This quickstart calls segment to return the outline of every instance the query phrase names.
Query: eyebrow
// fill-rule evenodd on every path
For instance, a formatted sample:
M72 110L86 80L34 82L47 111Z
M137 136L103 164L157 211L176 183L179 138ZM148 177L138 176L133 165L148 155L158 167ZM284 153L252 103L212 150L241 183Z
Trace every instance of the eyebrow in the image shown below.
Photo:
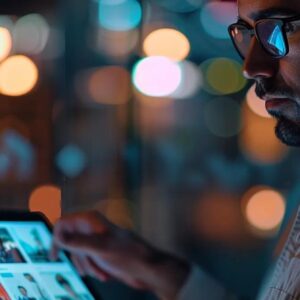
M256 21L257 20L265 18L273 17L277 16L284 17L292 17L296 15L297 15L297 11L293 9L284 7L274 7L270 8L267 8L267 9L251 13L248 17Z

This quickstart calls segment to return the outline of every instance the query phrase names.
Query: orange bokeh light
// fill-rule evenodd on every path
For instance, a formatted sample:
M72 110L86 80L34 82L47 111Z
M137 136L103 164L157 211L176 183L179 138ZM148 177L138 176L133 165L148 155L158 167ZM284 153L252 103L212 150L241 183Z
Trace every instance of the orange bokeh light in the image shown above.
M52 185L45 185L36 188L30 195L29 203L29 207L30 211L35 212L42 212L49 220L52 223L56 222L61 216L61 190L59 187Z
M32 90L36 84L38 80L38 70L36 66L31 59L25 56L21 55L17 55L7 58L0 66L0 93L9 96L20 96L26 94Z
M101 68L92 72L88 80L88 91L91 98L97 103L114 105L123 104L127 102L131 96L131 91L130 76L129 72L125 69L121 67L117 66L110 66L108 67Z
M190 45L189 41L185 35L178 31L174 29L168 28L164 28L153 31L145 39L143 47L144 51L147 56L163 56L176 61L181 61L185 59L189 55L190 49Z
M283 219L285 212L285 200L283 196L278 192L268 187L259 186L251 189L246 193L242 201L244 214L249 225L254 229L256 233L261 234L275 233L279 227Z
M253 85L249 90L247 94L247 103L250 109L259 116L266 118L271 118L271 117L268 113L265 107L265 101L264 101L257 96L255 92L255 85Z
M10 33L8 29L3 27L0 27L0 61L1 61L6 58L9 54L12 48L12 38Z
M276 119L265 118L258 115L251 110L245 102L242 110L242 114L243 122L244 126L239 138L241 150L248 158L258 163L265 164L272 164L277 163L283 159L288 150L287 146L283 145L278 139L275 134L275 130L274 130L276 123Z

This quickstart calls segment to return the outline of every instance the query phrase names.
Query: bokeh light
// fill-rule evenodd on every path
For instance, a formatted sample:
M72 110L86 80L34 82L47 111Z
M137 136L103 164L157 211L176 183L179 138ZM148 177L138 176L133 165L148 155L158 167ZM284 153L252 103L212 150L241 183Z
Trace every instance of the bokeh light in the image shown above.
M234 136L238 134L242 128L242 124L240 114L241 109L239 104L233 100L229 98L218 98L209 101L206 105L204 113L205 122L207 127L213 134L217 136L226 138Z
M37 54L41 53L44 49L48 41L49 35L49 30L50 32L49 26L46 20L42 15L38 14L29 14L20 18L16 23L13 31L14 49L19 53L33 54Z
M96 46L97 50L106 55L115 59L119 59L121 60L126 59L128 55L135 51L136 47L137 47L139 38L139 34L137 30L123 31L110 31L100 28L99 28L97 32L96 39Z
M193 62L185 60L179 63L179 64L182 74L180 86L169 96L176 99L185 99L193 96L199 91L203 84L203 76L200 69Z
M185 59L189 55L190 49L190 45L189 41L185 35L179 31L174 29L168 28L162 28L152 32L148 35L144 41L143 47L144 51L147 56L164 56L176 61L180 61Z
M246 97L247 104L251 110L259 116L266 118L271 118L270 114L267 111L265 105L265 101L264 101L257 96L255 92L255 85L256 87L255 83L249 90Z
M133 72L133 82L136 88L141 92L147 95L155 97L161 97L168 96L174 92L180 85L182 75L180 66L176 63L165 57L161 57L151 57L145 58L139 61L135 66Z
M80 175L86 166L87 162L87 159L84 153L78 146L71 144L70 144L61 149L57 155L56 160L56 164L58 168L62 171L62 173L71 178L78 177L76 176Z
M116 1L103 1L99 0L99 21L101 26L106 29L114 31L127 31L136 28L140 24L142 16L142 10L141 6L139 2L135 0L127 0L115 2Z
M88 93L91 99L98 103L105 104L114 105L123 104L127 102L131 96L131 80L129 72L125 69L121 67L117 66L110 66L94 70L88 77Z
M276 120L274 119L262 117L253 112L248 106L246 101L243 106L242 113L242 117L244 126L242 131L239 137L240 143L240 147L242 152L247 158L256 163L261 164L272 164L280 162L285 156L287 154L288 148L283 144L279 141L275 134L275 130Z
M7 159L8 164L9 162L7 172L12 171L16 174L17 178L22 180L30 178L34 171L36 162L36 153L34 148L30 141L24 136L19 132L14 129L10 128L6 128L3 132L0 138L0 142L2 146L2 152L5 152L5 160ZM0 172L2 176L7 174L3 168Z
M10 53L12 48L12 38L10 33L8 29L3 27L0 27L0 61L1 61L7 57Z
M195 232L199 238L219 243L222 242L233 244L239 247L247 240L249 235L244 225L243 215L240 209L240 205L239 200L236 195L224 191L220 191L217 187L213 187L210 192L203 193L200 198L191 209L189 215L191 215Z
M200 18L202 26L207 33L211 36L218 39L229 39L228 31L227 29L230 24L235 22L238 14L237 10L237 6L235 2L226 2L216 1L214 2L209 2L204 5L200 13Z
M25 94L29 92L33 89L36 84L38 80L38 70L34 62L27 57L22 55L17 55L7 58L0 66L0 93L10 96L20 96Z
M242 202L242 206L245 217L247 221L251 226L255 233L264 235L275 234L283 219L285 212L285 200L282 194L277 191L272 189L268 187L254 187L248 191L243 198Z
M14 22L11 16L5 15L0 15L0 27L3 27L7 29L11 32L13 31L14 26Z
M215 59L211 59L207 60L200 65L201 70L204 74L204 84L203 88L208 92L212 94L221 95L225 95L234 93L238 92L244 88L247 82L245 78L242 75L242 67L239 63L234 60L226 58L219 58Z
M61 189L54 185L44 185L36 188L31 194L29 200L29 207L30 211L35 212L42 212L48 218L51 223L53 223L58 220L61 216Z
M133 221L131 217L131 214L127 200L123 198L119 198L109 197L109 199L101 200L95 205L94 209L97 210L113 223L123 228L132 229L133 229L134 225Z

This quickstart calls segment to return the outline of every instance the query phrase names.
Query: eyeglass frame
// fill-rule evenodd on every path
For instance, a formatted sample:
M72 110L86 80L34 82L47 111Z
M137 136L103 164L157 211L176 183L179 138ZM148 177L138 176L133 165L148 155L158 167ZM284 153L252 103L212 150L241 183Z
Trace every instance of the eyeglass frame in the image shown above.
M235 26L243 26L246 28L250 30L250 35L252 39L254 35L255 36L260 45L265 52L269 55L275 59L279 59L284 57L288 55L290 49L287 34L290 30L291 32L291 27L287 28L285 27L290 26L292 22L300 21L300 15L295 15L297 16L283 18L273 17L260 19L255 22L254 27L250 26L246 21L242 20L238 20L238 21L234 23L229 25L228 28L229 35L235 48L242 60L246 60L244 56L240 51L231 33L232 31L232 27ZM281 26L281 30L283 37L286 49L286 53L283 55L274 55L267 50L267 49L262 42L257 32L257 27L258 25L267 20L273 20L282 22Z

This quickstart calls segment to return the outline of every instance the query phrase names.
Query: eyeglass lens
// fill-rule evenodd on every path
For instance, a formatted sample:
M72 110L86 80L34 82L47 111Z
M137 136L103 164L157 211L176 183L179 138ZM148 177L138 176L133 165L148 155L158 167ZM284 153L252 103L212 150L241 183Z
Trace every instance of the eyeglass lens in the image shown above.
M248 28L243 25L236 24L235 26L231 27L230 31L233 38L233 40L238 51L242 57L243 58L245 58L247 55L251 41L251 32Z
M284 56L286 53L287 49L284 36L282 30L282 22L279 20L265 20L258 23L256 28L260 41L265 49L271 54L275 56Z
M276 57L282 57L287 53L287 49L286 42L282 29L283 24L281 20L275 20L270 19L266 20L263 20L257 23L256 27L256 31L260 42L267 52ZM236 24L235 26L231 27L230 32L236 47L242 57L245 58L249 50L250 45L252 36L252 31L243 25Z

